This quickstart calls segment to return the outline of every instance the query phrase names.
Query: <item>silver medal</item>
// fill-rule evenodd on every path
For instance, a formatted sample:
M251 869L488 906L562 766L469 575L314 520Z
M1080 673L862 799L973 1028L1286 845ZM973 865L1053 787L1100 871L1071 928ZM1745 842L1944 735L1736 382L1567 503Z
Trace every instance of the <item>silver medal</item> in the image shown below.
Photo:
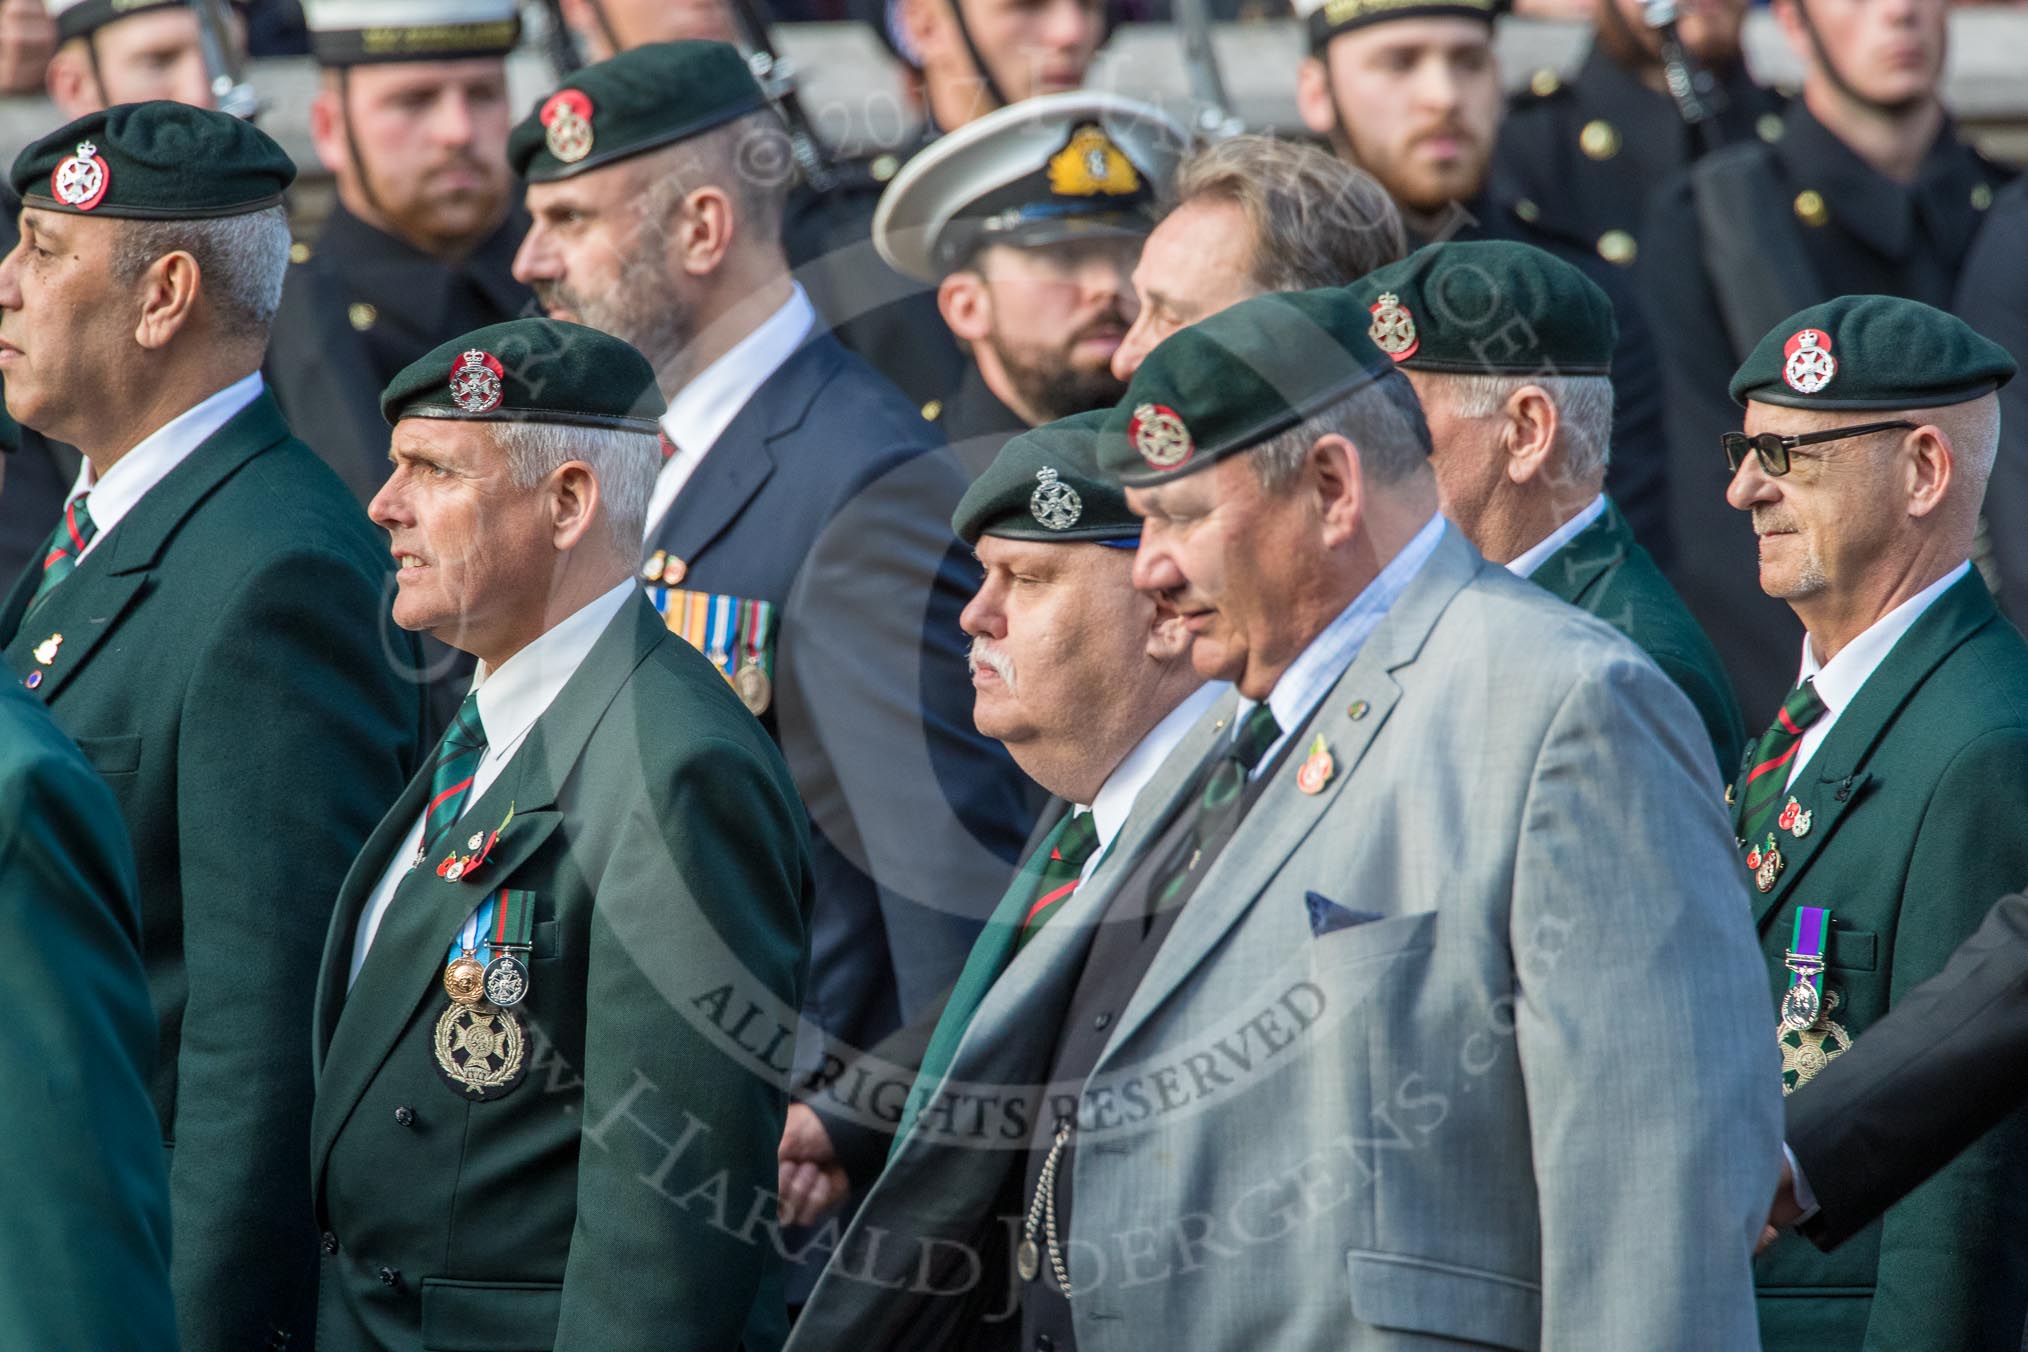
M485 968L483 986L486 1000L498 1008L507 1009L519 1004L527 995L529 988L529 973L520 959L509 953L502 953L493 957Z

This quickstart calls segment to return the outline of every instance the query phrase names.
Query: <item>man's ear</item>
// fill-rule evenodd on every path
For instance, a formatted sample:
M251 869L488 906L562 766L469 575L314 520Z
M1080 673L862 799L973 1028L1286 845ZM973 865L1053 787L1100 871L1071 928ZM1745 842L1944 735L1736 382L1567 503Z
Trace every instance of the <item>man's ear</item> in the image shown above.
M139 318L134 333L135 342L144 349L157 350L164 348L188 324L196 306L201 284L201 271L193 255L177 249L155 260L142 275Z
M938 286L937 302L940 313L953 335L961 341L972 343L983 341L992 333L992 298L983 276L970 268L947 275Z
M669 223L676 236L678 264L691 276L705 278L717 271L732 248L738 223L732 198L723 188L707 184L688 193L676 210Z
M1314 55L1305 58L1299 65L1296 94L1299 114L1308 130L1319 137L1332 137L1339 129L1339 120L1330 85L1329 72L1323 57Z
M1365 500L1361 457L1353 443L1341 435L1327 434L1313 443L1305 459L1302 483L1297 491L1313 494L1326 546L1336 546L1351 538L1363 519Z
M586 537L599 513L600 501L599 484L590 467L581 461L573 460L565 463L550 475L552 526L552 544L558 553L565 553L577 547Z
M81 38L60 44L45 70L45 87L52 102L67 121L107 106Z
M1554 403L1540 386L1526 385L1511 392L1501 411L1503 422L1500 434L1506 477L1518 485L1538 481L1546 473L1556 472L1559 467L1552 462L1560 420Z
M333 175L352 169L350 144L345 131L345 110L336 80L320 79L319 87L309 107L308 126L312 145L322 166Z
M897 16L898 24L902 36L927 69L942 56L946 42L946 31L952 20L943 7L947 0L900 0Z
M1926 424L1909 433L1904 443L1909 516L1914 517L1928 516L1940 507L1953 481L1955 470L1955 452L1948 433L1936 425Z

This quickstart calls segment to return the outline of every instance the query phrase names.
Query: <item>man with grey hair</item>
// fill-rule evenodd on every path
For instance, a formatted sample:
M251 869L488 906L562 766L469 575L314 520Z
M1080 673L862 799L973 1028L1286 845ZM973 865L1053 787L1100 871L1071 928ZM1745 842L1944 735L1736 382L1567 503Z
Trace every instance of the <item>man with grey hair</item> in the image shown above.
M1122 381L1128 380L1154 346L1170 334L1256 294L1340 286L1401 258L1407 250L1399 211L1385 190L1368 173L1311 144L1267 135L1247 134L1216 142L1185 157L1177 168L1174 204L1148 236L1132 278L1139 308L1132 326L1112 356L1112 371Z
M369 840L340 894L317 985L311 1175L323 1242L317 1346L325 1352L433 1346L441 1329L484 1328L499 1347L776 1348L786 1327L782 1257L691 1203L713 1187L743 1200L772 1185L790 1066L722 1034L713 1003L792 1018L804 975L813 875L805 815L782 757L718 671L661 623L634 577L662 402L648 361L622 341L579 325L525 318L466 333L416 360L383 391L394 471L370 507L399 563L394 621L429 632L477 658L476 680L439 747Z
M1721 778L1735 769L1745 738L1742 718L1717 653L1605 491L1614 409L1610 372L1616 328L1609 297L1576 267L1534 246L1500 240L1428 245L1404 261L1363 276L1351 290L1372 316L1368 335L1407 375L1421 401L1433 440L1432 462L1446 514L1485 556L1617 628L1641 647L1690 698L1713 745Z
M0 364L9 411L23 424L78 447L86 460L44 547L0 608L5 660L105 776L132 836L138 868L142 954L158 1027L152 1095L168 1157L175 1298L183 1347L251 1347L311 1340L315 1241L308 1184L310 990L333 897L382 808L397 795L420 754L421 696L399 671L416 660L409 636L381 630L389 558L353 498L313 451L291 435L258 372L289 246L280 197L295 171L280 146L250 125L221 113L161 101L96 112L27 147L9 175L24 199L21 242L0 264Z
M783 749L812 820L818 882L809 992L792 1054L801 1080L828 1078L843 1065L837 1051L872 1047L952 984L1019 856L1035 812L1032 789L1001 747L974 728L960 616L979 574L947 527L966 481L899 392L820 329L809 301L789 273L778 234L787 182L766 172L785 134L736 48L696 40L640 46L578 72L511 133L509 159L526 180L533 223L515 264L552 317L573 319L630 341L651 362L669 406L660 421L665 450L647 515L644 581L669 627L709 655Z

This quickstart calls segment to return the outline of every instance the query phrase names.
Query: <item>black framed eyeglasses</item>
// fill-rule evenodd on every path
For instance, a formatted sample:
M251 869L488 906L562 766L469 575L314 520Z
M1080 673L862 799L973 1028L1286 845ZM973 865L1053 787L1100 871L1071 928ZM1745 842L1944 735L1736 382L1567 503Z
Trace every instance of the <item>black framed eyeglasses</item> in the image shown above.
M1793 448L1819 444L1892 430L1912 430L1918 425L1902 419L1829 429L1811 433L1791 435L1764 433L1751 436L1738 432L1723 433L1721 439L1730 472L1735 474L1750 451L1757 454L1766 473L1779 478L1790 470L1790 452Z

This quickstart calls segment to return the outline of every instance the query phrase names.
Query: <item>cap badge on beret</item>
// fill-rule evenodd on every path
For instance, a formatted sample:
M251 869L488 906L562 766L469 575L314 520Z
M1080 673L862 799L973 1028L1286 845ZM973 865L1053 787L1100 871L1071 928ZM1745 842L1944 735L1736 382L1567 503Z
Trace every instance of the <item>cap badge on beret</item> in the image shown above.
M576 163L589 155L594 145L594 134L591 121L593 106L590 99L580 90L566 88L555 93L543 104L538 116L545 129L544 139L547 149L557 159L565 163Z
M1029 504L1031 514L1038 524L1052 531L1066 530L1077 524L1082 512L1082 500L1074 488L1060 480L1056 468L1044 467L1037 472L1038 486L1031 494Z
M1381 295L1369 309L1374 317L1368 331L1371 341L1398 364L1413 356L1419 347L1419 336L1412 313L1401 304L1396 294L1389 292Z
M498 408L502 402L504 369L498 359L483 350L473 349L464 352L451 374L449 382L452 399L459 409L468 414L482 414Z
M1180 415L1166 405L1143 403L1135 408L1128 431L1136 451L1153 468L1164 470L1180 465L1189 459L1195 448L1189 432Z
M1064 147L1048 161L1048 175L1052 192L1060 196L1128 195L1138 192L1141 186L1140 177L1129 157L1096 124L1085 124L1074 129Z
M91 140L79 142L74 154L59 163L51 173L51 190L55 201L80 211L91 211L103 200L110 185L109 167Z
M1804 394L1815 394L1826 388L1837 372L1837 362L1831 353L1832 342L1828 334L1819 329L1805 328L1792 335L1785 344L1784 380L1792 389Z

